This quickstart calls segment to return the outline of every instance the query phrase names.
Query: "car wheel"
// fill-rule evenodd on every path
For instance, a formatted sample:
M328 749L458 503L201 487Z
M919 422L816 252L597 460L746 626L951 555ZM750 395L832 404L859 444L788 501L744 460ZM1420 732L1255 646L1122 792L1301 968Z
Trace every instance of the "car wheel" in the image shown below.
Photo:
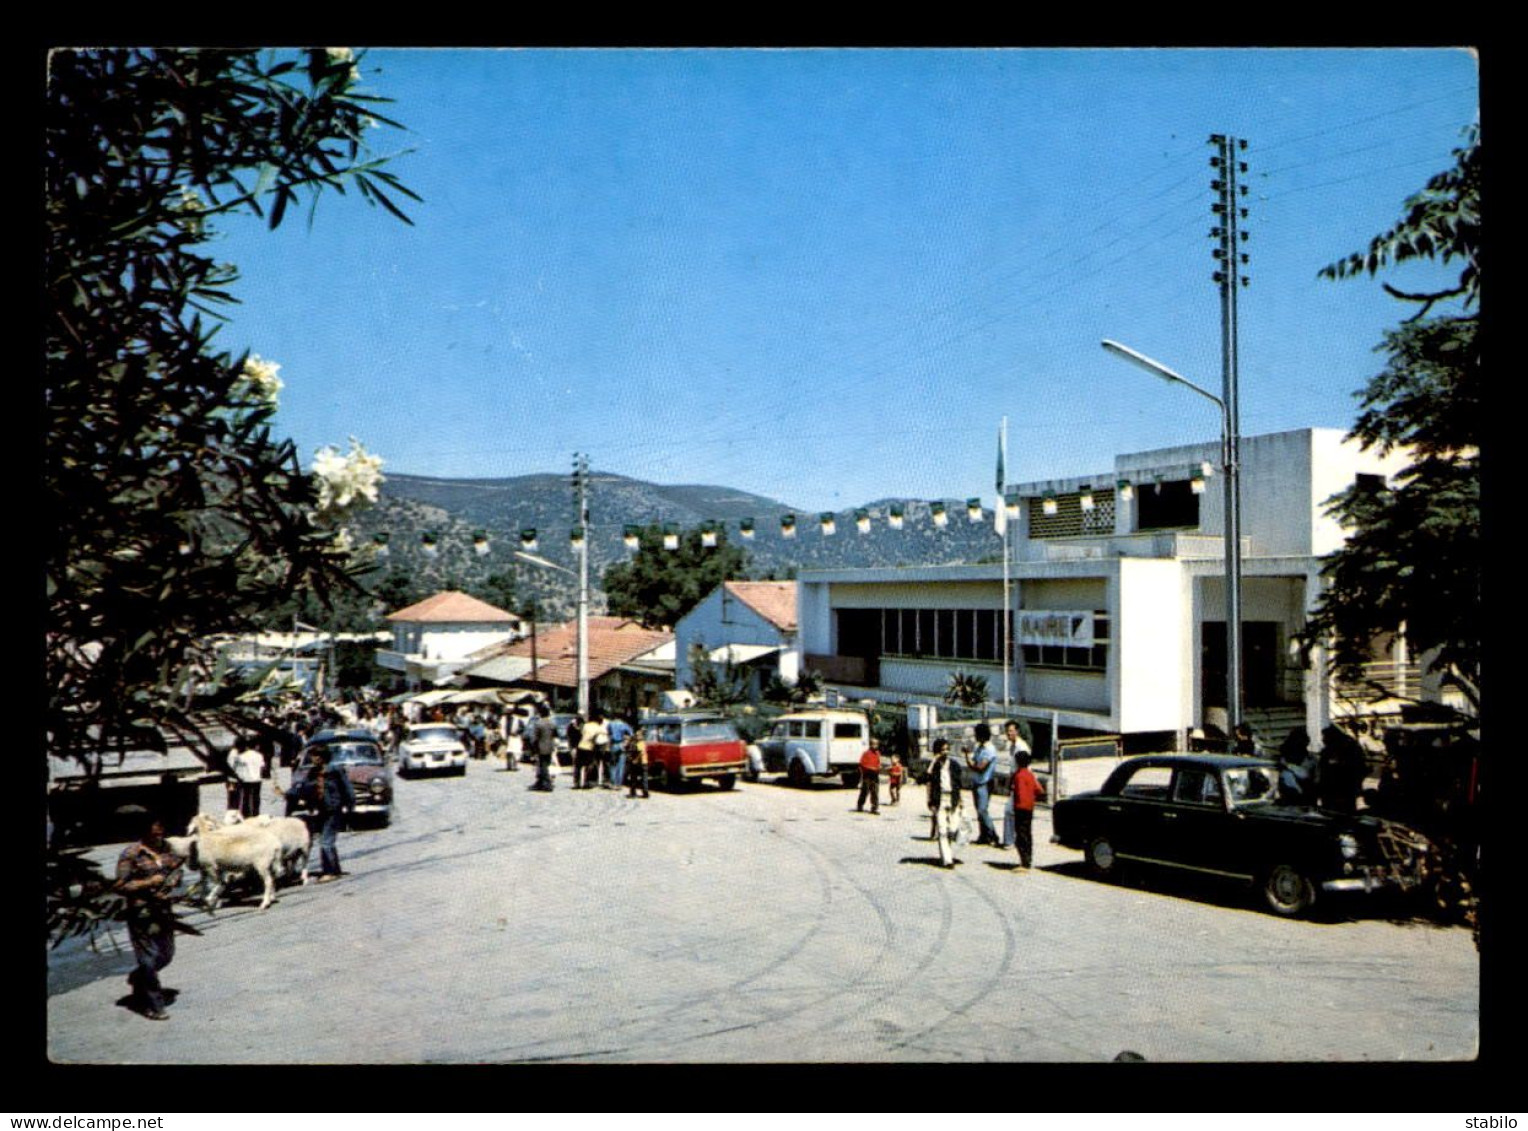
M1120 871L1120 862L1111 839L1106 836L1097 836L1088 843L1085 854L1088 865L1098 877L1111 880L1118 878Z
M1263 886L1265 902L1271 911L1280 916L1293 917L1306 913L1315 903L1315 888L1309 879L1296 867L1286 864L1279 864L1271 868L1266 875Z
M795 788L806 788L810 782L810 776L807 772L804 765L799 759L790 764L788 772L789 783Z
M720 776L717 780L719 788L724 791L731 790L735 787L738 777L734 774L725 774Z
M465 776L467 769L466 765L464 764L455 768L454 771L455 776Z

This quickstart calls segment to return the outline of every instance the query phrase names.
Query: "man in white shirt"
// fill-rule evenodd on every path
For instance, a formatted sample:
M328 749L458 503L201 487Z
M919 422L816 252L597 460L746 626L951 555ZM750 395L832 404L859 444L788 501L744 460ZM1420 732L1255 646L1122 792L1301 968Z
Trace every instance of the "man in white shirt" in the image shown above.
M254 746L241 739L229 761L239 785L239 812L243 818L258 816L260 812L260 798L262 777L265 769L265 757Z

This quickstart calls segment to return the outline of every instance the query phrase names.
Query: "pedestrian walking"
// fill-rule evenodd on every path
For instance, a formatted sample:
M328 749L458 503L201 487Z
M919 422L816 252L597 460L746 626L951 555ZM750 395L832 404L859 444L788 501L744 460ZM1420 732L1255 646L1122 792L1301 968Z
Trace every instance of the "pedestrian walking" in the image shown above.
M166 1006L179 992L162 986L158 975L174 958L176 921L172 905L184 860L171 851L165 839L165 827L159 818L150 818L144 838L126 848L118 859L114 889L125 897L127 928L136 964L127 979L132 991L128 1004L150 1020L167 1020Z
M506 772L517 772L520 761L525 751L525 734L527 722L522 707L517 707L503 716L503 739L506 752Z
M958 763L950 756L948 739L935 739L932 750L933 758L929 768L928 791L928 807L933 816L935 839L939 849L941 865L946 868L953 868L957 862L954 853L963 818L960 790L960 771Z
M225 768L225 790L226 810L231 813L240 812L241 797L242 793L238 767L247 748L247 741L243 736L235 735L232 744L226 757Z
M604 726L601 714L597 711L593 711L589 720L582 728L576 756L575 789L593 789L599 784L600 768L604 749L608 749L609 736Z
M1363 782L1367 769L1366 757L1360 742L1335 725L1330 723L1321 733L1322 743L1319 766L1318 783L1321 807L1348 815L1356 812L1356 802L1362 791Z
M343 767L330 768L330 751L321 747L315 752L316 764L312 772L317 780L317 802L322 821L320 837L320 872L317 883L333 882L345 874L341 868L337 847L337 835L346 818L354 812L355 795L347 773Z
M640 784L642 798L649 798L648 770L649 766L645 739L641 732L628 730L625 742L626 780L628 787L628 797L635 798Z
M261 752L248 743L236 744L236 750L229 759L238 786L237 803L229 808L237 810L243 819L259 816L262 781L265 759Z
M878 739L873 736L869 740L868 747L859 760L860 776L860 786L856 812L862 812L867 798L870 802L872 814L879 814L879 777L881 762Z
M573 790L582 788L586 758L583 749L584 720L580 715L574 715L567 725L565 733L566 746L573 760Z
M893 754L887 772L888 789L889 797L888 804L895 807L899 802L901 789L905 776L905 768L897 754Z
M1014 833L1013 840L1019 854L1021 870L1029 870L1032 865L1033 850L1032 829L1033 816L1036 800L1046 798L1046 789L1029 768L1033 759L1026 748L1017 750L1013 755L1014 769L1012 780L1010 807Z
M536 714L528 723L525 734L525 740L536 767L535 777L529 789L535 791L550 792L554 789L550 768L556 749L556 733L550 718L550 706L543 700L535 705Z
M614 787L611 777L613 771L614 747L604 713L596 713L594 720L595 731L594 736L594 759L595 783L601 788L610 789Z
M609 779L613 787L618 789L623 785L627 766L628 739L633 732L630 724L623 718L616 716L609 721L607 728L609 735L612 760Z
M970 782L979 830L977 843L981 845L1002 846L988 810L996 765L996 752L991 743L992 734L990 726L985 721L975 725L974 733L977 749L967 760L967 765L973 774Z

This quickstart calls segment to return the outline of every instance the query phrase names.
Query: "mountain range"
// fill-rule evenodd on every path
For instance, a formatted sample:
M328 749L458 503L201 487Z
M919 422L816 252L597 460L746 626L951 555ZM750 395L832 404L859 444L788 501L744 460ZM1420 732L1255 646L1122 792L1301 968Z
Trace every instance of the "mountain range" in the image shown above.
M600 580L606 567L630 556L622 541L625 526L674 523L683 531L710 521L724 526L726 540L746 550L749 576L785 578L802 569L938 564L1000 560L1001 543L986 509L980 522L969 521L964 500L944 499L949 522L942 528L933 524L930 500L882 500L862 505L872 517L869 533L857 532L854 507L836 513L836 534L824 536L817 514L735 488L709 485L663 485L598 471L590 473L588 496L590 517L589 562L593 606L601 606ZM427 590L471 585L495 573L510 573L521 599L535 597L547 619L571 614L576 596L576 578L515 558L525 528L537 531L537 555L574 572L578 562L568 540L577 509L570 477L547 473L496 479L460 479L388 474L377 505L364 513L351 528L357 542L370 542L379 533L387 535L386 569L402 571ZM891 530L886 519L893 503L902 505L906 516L902 530ZM781 537L780 518L794 513L797 532L794 538ZM752 539L741 538L739 522L752 518L757 532ZM477 531L487 534L487 553L473 549ZM421 539L434 535L436 552L427 555Z

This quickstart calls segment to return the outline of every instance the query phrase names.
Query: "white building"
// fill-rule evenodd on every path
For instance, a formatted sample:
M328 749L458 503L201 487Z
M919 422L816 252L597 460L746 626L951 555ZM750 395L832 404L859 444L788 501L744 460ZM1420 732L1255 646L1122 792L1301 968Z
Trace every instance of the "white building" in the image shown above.
M510 642L524 633L521 618L459 591L445 591L386 616L393 628L393 648L377 650L376 659L379 666L399 674L409 689L446 682L472 661L472 654L490 645Z
M776 674L786 683L795 684L801 669L797 614L797 590L795 582L761 581L727 581L711 592L675 625L676 687L688 688L692 674L690 659L692 646L701 643L713 663L728 663L748 673L752 697L756 699L771 675Z
M1224 491L1220 478L1201 478L1220 462L1218 442L1118 456L1111 471L1088 477L1010 485L1007 493L1022 497L1020 516L1010 525L1008 701L1013 714L1083 732L1123 735L1135 747L1180 745L1191 728L1225 725ZM1244 714L1261 736L1274 742L1303 721L1315 746L1321 729L1332 717L1394 708L1396 697L1437 690L1419 686L1418 668L1399 640L1371 673L1391 694L1335 687L1319 651L1308 668L1292 643L1322 587L1319 558L1341 546L1344 533L1324 509L1328 498L1365 477L1378 490L1409 461L1403 453L1364 452L1337 429L1307 429L1241 439L1243 682ZM798 608L804 662L852 697L938 702L955 670L985 676L998 711L1004 702L1003 564L803 571L799 578Z

